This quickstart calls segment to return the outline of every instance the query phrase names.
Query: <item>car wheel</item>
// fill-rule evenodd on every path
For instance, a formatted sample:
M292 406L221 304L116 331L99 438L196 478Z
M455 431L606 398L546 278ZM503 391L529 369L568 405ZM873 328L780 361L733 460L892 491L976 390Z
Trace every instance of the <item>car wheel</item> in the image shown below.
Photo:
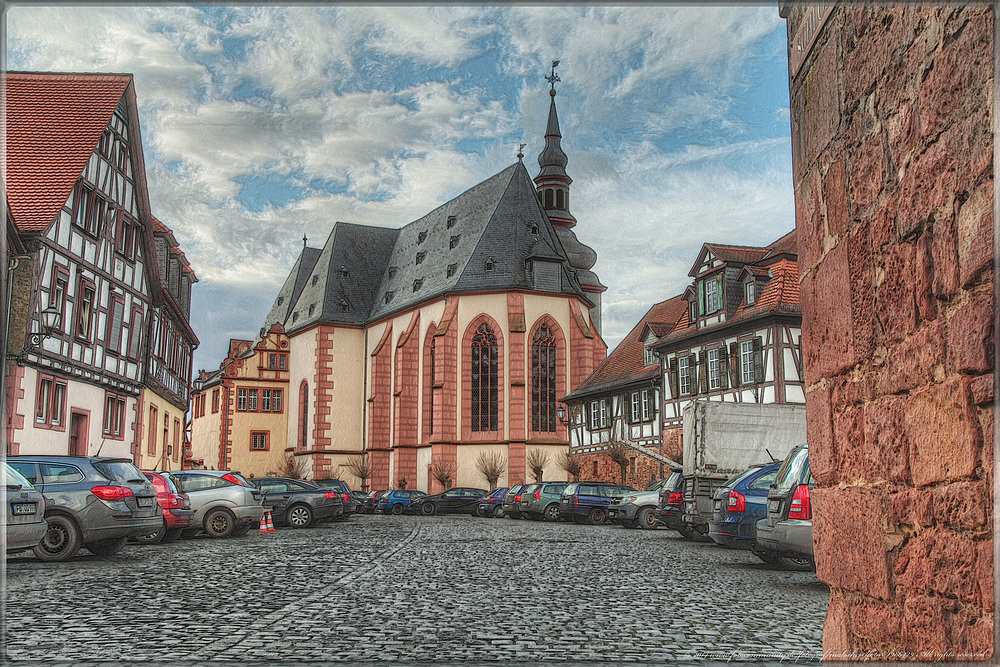
M634 529L638 527L638 524L633 520L629 521L622 521L621 524L624 528L629 529Z
M521 515L519 511L512 511L506 514L507 518L513 519L517 519L521 518Z
M248 522L244 524L235 528L234 529L231 534L231 537L237 537L246 535L250 530L253 526L252 522Z
M226 509L218 508L210 511L206 516L204 520L204 528L211 538L225 538L230 536L235 527L235 522L233 517Z
M127 541L127 537L122 537L98 541L84 545L86 549L90 551L97 556L106 557L112 556L122 550Z
M436 514L436 506L431 502L427 502L420 505L420 513L428 516Z
M142 544L157 544L161 542L167 532L166 523L164 520L160 525L159 529L152 533L144 535L135 536L135 540Z
M554 522L559 520L559 509L558 505L553 503L547 506L544 511L543 516L546 521Z
M606 515L603 509L597 508L593 508L590 512L588 516L590 524L603 524L606 518Z
M640 511L635 523L640 527L647 530L656 529L658 524L656 517L652 509L647 507L641 510Z
M306 505L298 504L293 506L287 511L285 519L288 524L294 528L307 528L312 524L313 518L312 510Z
M795 571L811 571L815 570L814 560L804 557L777 556L775 564L784 570Z
M505 513L502 506L497 506L494 511L493 513L493 517L496 518L501 518L505 517Z
M160 543L166 543L173 542L181 536L182 529L178 528L174 528L166 531Z
M403 512L403 508L402 504L396 504L392 506L391 513L394 515L401 515Z
M55 514L46 517L48 528L40 543L33 548L36 557L44 561L64 561L76 554L80 547L81 539L79 530L74 522L69 517L64 515Z

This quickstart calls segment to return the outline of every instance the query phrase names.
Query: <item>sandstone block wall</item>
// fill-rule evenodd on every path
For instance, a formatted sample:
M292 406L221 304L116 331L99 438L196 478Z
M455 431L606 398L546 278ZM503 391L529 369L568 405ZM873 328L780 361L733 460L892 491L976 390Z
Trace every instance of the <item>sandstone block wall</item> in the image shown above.
M817 576L831 586L831 601L824 629L826 659L989 659L993 653L993 577L994 227L993 142L994 13L990 7L837 7L829 16L800 71L791 79L791 113L808 417L811 465L817 484L812 497ZM783 7L791 43L811 8L791 5Z

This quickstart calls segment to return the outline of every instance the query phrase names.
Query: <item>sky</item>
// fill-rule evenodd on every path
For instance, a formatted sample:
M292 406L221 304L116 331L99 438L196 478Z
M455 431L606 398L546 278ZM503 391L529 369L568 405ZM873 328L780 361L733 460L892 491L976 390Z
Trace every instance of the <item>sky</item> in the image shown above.
M719 6L558 4L395 6L380 4L106 6L34 3L6 8L5 67L9 70L133 73L152 212L172 229L200 281L193 287L191 323L201 342L194 359L194 369L218 369L232 338L253 339L307 238L311 247L322 247L336 220L399 228L515 162L522 142L529 174L536 176L548 109L551 62L560 60L557 102L578 239L598 252L594 270L604 283L603 336L612 350L652 305L683 292L702 242L765 246L794 228L785 23L775 5Z

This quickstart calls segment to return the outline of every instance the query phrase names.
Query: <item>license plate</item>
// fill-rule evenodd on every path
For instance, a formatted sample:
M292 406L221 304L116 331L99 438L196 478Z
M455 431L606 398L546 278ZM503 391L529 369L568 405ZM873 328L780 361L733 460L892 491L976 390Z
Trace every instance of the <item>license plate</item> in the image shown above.
M36 503L20 503L18 504L13 504L13 514L17 515L20 514L36 514Z
M139 507L151 507L155 500L151 497L137 497L137 503Z
M773 512L777 512L779 507L779 501L775 500L770 500L767 505L769 513Z

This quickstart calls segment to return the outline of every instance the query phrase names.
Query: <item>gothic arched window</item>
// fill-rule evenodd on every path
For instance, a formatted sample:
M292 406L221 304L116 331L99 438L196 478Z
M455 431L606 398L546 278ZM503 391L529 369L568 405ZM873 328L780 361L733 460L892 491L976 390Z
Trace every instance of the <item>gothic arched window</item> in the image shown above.
M498 348L497 339L489 324L483 323L477 330L472 340L471 347L471 431L496 431L498 427Z
M532 431L555 431L556 405L556 342L554 336L545 323L537 329L532 342Z

